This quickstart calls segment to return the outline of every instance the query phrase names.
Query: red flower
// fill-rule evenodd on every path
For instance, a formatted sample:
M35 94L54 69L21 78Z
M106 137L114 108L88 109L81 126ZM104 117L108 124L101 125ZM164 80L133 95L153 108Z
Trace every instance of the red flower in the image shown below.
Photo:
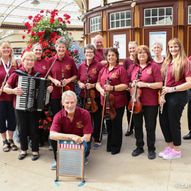
M30 21L33 17L34 16L28 16L28 18Z
M70 15L66 14L63 15L67 21L69 19L71 18Z
M44 13L44 10L41 10L40 13Z
M22 39L25 39L27 37L24 35L22 35Z

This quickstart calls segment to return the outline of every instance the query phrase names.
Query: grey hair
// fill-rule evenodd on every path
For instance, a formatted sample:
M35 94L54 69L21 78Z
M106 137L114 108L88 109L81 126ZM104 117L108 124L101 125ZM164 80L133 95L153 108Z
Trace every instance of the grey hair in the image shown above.
M32 51L34 51L34 49L38 46L40 46L43 51L42 45L39 43L37 43L32 46Z
M67 96L68 97L73 97L77 103L77 97L75 93L76 92L70 91L72 90L68 90L64 92L63 91L62 98L62 102L64 102Z
M159 42L154 42L152 46L153 49L154 45L158 44L161 48L162 50L163 48L163 44Z
M58 46L58 44L63 44L67 47L68 46L68 42L66 38L65 37L61 37L59 38L58 38L56 42L55 47L56 49Z
M96 53L96 49L94 45L90 44L87 44L84 48L84 54L88 48L89 49L93 50L94 55Z

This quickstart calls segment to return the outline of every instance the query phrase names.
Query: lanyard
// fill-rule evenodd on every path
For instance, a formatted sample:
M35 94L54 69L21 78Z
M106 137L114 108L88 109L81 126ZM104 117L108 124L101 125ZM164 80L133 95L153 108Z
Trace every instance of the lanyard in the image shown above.
M9 71L11 67L10 61L10 59L6 65L4 61L1 57L1 62L2 62L7 75L9 76Z

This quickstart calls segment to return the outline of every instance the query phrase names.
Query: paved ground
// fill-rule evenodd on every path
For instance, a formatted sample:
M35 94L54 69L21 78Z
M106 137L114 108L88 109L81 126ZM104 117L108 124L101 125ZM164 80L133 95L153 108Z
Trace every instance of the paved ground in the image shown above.
M131 157L131 153L134 148L135 140L133 136L127 138L124 135L123 140L123 146L120 154L113 156L105 151L105 137L103 141L103 144L99 150L92 150L89 160L89 163L85 170L86 183L82 186L79 185L80 181L73 178L62 178L63 181L56 183L54 182L55 178L55 171L50 171L50 165L52 158L52 154L46 146L40 150L41 157L38 161L32 162L29 155L25 160L21 161L17 160L18 152L17 152L4 153L0 148L0 191L38 191L36 190L45 191L58 191L62 190L69 191L76 191L80 190L87 191L152 191L191 191L191 151L191 141L183 141L182 147L183 153L183 158L170 161L163 160L157 157L155 160L148 160L146 146L145 149L145 153L135 158ZM157 125L157 136L156 147L158 152L165 146L161 132L159 125ZM187 133L187 126L186 113L184 113L182 119L182 134ZM123 126L124 124L124 129L127 125L125 117Z

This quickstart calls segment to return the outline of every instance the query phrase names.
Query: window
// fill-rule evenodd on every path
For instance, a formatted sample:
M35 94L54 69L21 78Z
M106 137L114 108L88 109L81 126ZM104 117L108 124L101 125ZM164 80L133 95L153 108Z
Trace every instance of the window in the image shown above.
M188 6L188 24L191 24L191 6Z
M162 7L160 8L156 8L144 9L144 26L161 25L172 25L173 21L173 11L172 7Z
M15 59L21 59L22 51L23 53L23 48L13 48L13 54Z
M130 27L131 25L131 13L128 9L128 11L117 12L113 13L110 14L110 29L119 28L123 28Z
M97 17L90 18L90 32L96 32L101 30L101 16L95 16Z

